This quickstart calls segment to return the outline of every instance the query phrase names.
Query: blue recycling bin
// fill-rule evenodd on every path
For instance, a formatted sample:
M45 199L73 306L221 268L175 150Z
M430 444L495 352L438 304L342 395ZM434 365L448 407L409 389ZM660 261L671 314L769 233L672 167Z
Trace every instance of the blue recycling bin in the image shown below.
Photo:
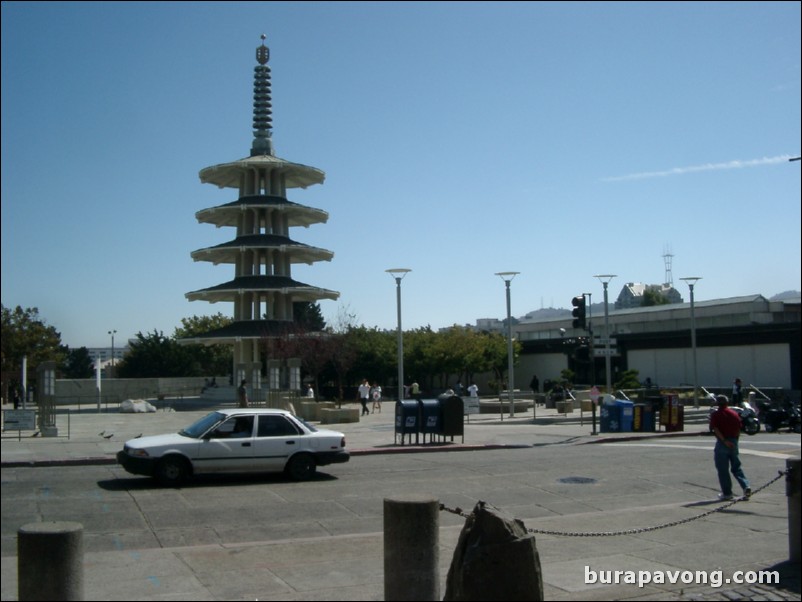
M634 403L630 401L617 399L614 404L620 408L619 418L620 424L620 428L619 432L633 432L633 425Z
M614 403L603 403L600 407L600 432L604 433L611 432L621 432L621 413L622 407Z

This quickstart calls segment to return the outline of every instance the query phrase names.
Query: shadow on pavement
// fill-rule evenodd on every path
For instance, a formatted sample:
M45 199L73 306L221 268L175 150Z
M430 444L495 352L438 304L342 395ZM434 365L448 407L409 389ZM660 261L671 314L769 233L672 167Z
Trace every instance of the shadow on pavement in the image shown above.
M256 484L284 484L301 485L305 483L318 483L339 480L336 476L317 471L313 477L305 481L295 481L281 473L256 474L199 475L188 478L183 484L176 486L168 486L162 485L155 479L145 476L139 477L135 476L122 478L101 480L97 482L99 487L107 491L137 491L175 489L186 489L211 486L248 486Z

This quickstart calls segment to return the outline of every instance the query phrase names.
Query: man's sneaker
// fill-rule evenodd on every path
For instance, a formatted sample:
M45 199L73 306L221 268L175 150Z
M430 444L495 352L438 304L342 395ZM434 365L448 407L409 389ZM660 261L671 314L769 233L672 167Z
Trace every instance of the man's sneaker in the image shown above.
M752 492L751 488L749 488L747 487L744 491L743 499L745 500L749 500L751 498Z
M717 496L720 501L728 501L733 499L735 497L731 494L727 494L721 493Z

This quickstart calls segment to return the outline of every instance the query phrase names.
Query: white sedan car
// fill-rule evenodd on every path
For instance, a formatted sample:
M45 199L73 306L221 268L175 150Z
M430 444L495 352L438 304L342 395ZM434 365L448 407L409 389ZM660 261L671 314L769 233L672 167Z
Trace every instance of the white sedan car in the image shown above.
M191 475L215 473L249 473L284 472L295 480L310 479L315 473L317 466L347 462L350 458L343 433L318 429L287 411L272 409L224 409L210 413L178 433L130 439L116 456L118 461L129 473L154 477L165 485L176 485Z

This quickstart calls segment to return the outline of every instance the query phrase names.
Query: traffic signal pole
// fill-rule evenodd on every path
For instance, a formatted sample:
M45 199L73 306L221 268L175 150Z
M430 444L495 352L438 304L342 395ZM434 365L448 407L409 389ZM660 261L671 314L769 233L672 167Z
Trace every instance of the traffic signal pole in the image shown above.
M589 310L591 293L584 293L572 299L573 311L572 309L573 322L572 324L574 329L583 329L589 331L589 353L591 376L591 386L593 387L595 383L595 363L594 346L592 324L588 310ZM596 435L597 431L596 427L597 423L596 418L596 403L592 402L592 435ZM585 296L589 301L586 302Z
M588 299L587 305L588 313L588 325L590 358L591 363L590 376L591 390L595 385L595 366L594 343L594 338L592 324L592 314L591 293L584 293L583 296L586 295ZM597 435L597 422L596 401L592 399L592 436Z

